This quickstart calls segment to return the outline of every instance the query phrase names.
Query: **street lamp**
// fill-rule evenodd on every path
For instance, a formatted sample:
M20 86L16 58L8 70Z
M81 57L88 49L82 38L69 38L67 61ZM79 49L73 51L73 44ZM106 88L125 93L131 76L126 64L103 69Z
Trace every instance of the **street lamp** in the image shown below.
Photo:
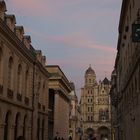
M79 127L76 128L76 133L79 134L80 138L80 140L82 139L82 137L83 133L81 128Z
M137 17L137 21L136 19L135 21L132 25L132 42L136 43L140 42L140 9L138 9Z

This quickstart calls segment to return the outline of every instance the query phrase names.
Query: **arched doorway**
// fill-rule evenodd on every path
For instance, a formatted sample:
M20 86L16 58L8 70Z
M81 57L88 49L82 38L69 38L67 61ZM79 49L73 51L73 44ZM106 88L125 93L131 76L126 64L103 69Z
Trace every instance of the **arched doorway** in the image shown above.
M109 140L110 135L110 131L109 128L105 127L107 126L103 126L98 129L98 134L99 140Z
M20 113L17 113L15 119L15 128L14 135L14 139L17 140L18 134L19 134L20 124Z
M11 136L9 136L10 132L10 126L11 112L9 110L6 114L5 118L5 122L3 123L5 123L4 130L4 140L9 140L7 139Z
M91 128L87 128L86 133L88 137L88 138L92 138L94 134L94 130Z

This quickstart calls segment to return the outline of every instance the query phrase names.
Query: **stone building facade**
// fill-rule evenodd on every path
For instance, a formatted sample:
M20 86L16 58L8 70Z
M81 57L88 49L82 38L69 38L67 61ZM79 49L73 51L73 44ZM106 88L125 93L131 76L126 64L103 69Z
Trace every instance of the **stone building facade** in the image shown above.
M80 108L78 103L78 99L76 94L75 89L74 83L71 83L72 87L72 90L70 94L69 93L70 103L70 109L69 124L69 139L72 138L72 140L79 140L81 136L82 132L81 129L82 131L81 126L81 117L80 112L81 114Z
M83 128L83 139L87 139L89 137L93 137L93 136L97 138L97 140L101 140L105 138L109 139L110 140L110 136L111 126L110 121L111 117L110 112L110 98L109 94L110 88L110 83L108 79L106 78L102 81L99 82L99 85L96 80L96 75L94 70L90 67L86 70L85 75L85 82L84 86L81 90L81 100L80 104L81 110L81 116Z
M53 139L54 137L63 138L66 140L68 140L69 132L69 123L70 105L70 100L69 95L72 90L71 84L70 83L65 75L62 71L59 66L55 65L47 65L46 68L50 75L49 80L49 117L48 128L49 126L49 139Z
M112 105L115 106L115 112L117 112L117 117L116 115L117 120L115 132L115 140L139 140L140 138L140 132L139 134L140 126L140 74L140 44L139 42L135 42L132 40L134 36L133 37L132 30L132 25L136 24L140 26L140 1L138 0L123 0L122 2L122 6L120 18L119 29L119 35L117 49L117 54L115 64L115 77L113 76L116 80L115 79L115 84L113 84L111 91L111 95ZM137 35L134 37L138 37L138 34L134 34ZM139 37L140 39L140 34Z
M16 140L20 136L24 137L27 140L36 140L38 139L43 140L47 140L48 130L48 77L48 73L45 68L45 64L46 58L42 55L41 51L36 50L32 47L31 42L31 37L24 35L24 30L23 26L19 26L15 25L16 21L16 17L14 15L10 15L6 14L6 5L4 1L0 1L0 139L5 140Z

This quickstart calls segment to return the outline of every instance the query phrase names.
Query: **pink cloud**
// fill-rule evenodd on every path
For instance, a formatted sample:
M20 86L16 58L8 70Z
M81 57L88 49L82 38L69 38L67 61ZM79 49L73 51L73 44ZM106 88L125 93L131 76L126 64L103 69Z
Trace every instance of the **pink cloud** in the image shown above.
M21 10L24 14L28 15L37 16L48 16L57 15L59 11L63 9L63 7L70 6L78 4L80 4L80 1L79 0L71 1L60 0L53 1L51 0L27 0L29 1L25 0L11 0L7 2L7 5L13 6L16 10L16 11L20 11L21 13Z
M9 0L11 1L7 2L7 5L12 5L17 12L19 12L19 11L23 14L35 16L42 16L40 17L50 15L52 12L52 15L55 10L54 9L52 10L49 6L45 0L27 0L29 1L25 0Z
M116 49L110 46L104 45L99 44L94 42L90 40L86 37L78 33L74 33L74 34L67 36L54 36L48 37L48 41L50 41L63 44L67 45L71 45L71 48L73 45L73 47L88 48L94 49L106 52L109 52L116 53Z

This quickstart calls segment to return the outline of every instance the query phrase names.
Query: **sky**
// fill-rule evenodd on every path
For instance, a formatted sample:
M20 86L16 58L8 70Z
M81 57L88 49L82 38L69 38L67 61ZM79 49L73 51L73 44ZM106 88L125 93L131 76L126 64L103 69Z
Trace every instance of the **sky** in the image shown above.
M45 55L47 60L47 65L59 65L62 70L65 74L69 81L74 82L76 87L76 92L79 97L81 88L84 84L84 75L86 70L90 64L96 73L97 81L102 80L106 77L110 79L114 64L117 51L116 50L117 46L118 34L118 27L122 0L58 0L5 0L7 7L7 14L14 14L16 17L16 25L22 25L24 28L25 34L31 36L32 44L35 49L42 50L43 55Z

